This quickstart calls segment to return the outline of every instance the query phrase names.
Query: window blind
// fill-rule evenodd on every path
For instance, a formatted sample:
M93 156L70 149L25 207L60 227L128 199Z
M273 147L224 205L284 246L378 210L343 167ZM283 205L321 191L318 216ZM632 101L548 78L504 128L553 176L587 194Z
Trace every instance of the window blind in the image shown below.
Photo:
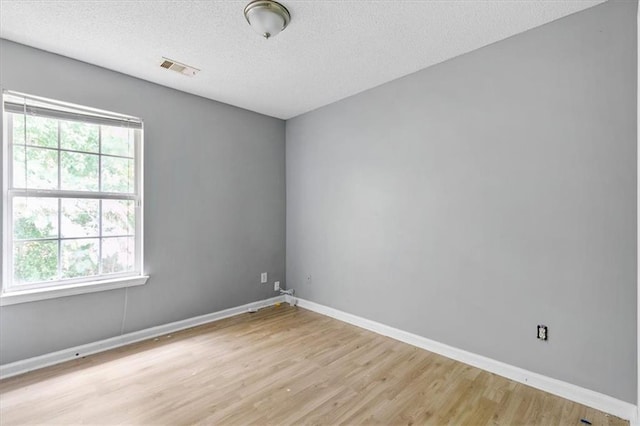
M133 129L142 129L142 121L136 118L101 110L87 109L80 109L60 103L54 103L26 95L15 93L5 92L4 101L5 112L51 118L62 120L87 122L95 124L130 128Z

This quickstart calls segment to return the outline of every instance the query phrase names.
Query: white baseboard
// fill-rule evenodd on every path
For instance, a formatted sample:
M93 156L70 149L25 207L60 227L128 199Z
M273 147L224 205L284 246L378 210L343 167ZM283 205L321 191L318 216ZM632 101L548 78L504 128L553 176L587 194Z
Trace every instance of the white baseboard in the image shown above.
M441 355L490 372L564 398L628 420L634 425L640 426L637 407L631 403L616 399L610 396L555 379L498 361L460 349L411 333L351 314L313 302L295 297L287 296L286 301L307 309L403 342Z
M10 377L77 358L97 353L215 321L247 312L251 309L258 309L286 301L310 310L412 345L444 356L579 403L631 421L631 426L640 426L637 407L630 403L587 389L466 351L370 320L313 302L290 296L279 296L224 310L142 330L87 344L11 363L0 365L0 379Z
M167 334L215 321L247 312L251 309L258 309L286 301L283 296L275 297L212 313L141 330L95 342L46 354L39 356L6 364L0 365L0 380L34 370L104 351Z

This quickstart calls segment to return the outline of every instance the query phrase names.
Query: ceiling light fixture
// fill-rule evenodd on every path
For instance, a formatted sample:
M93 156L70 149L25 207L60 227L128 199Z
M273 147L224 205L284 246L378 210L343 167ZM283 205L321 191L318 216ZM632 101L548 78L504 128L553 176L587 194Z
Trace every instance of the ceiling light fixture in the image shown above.
M291 19L289 11L282 5L276 1L268 0L255 0L248 4L244 10L244 14L247 21L252 28L266 39L275 36L287 27Z

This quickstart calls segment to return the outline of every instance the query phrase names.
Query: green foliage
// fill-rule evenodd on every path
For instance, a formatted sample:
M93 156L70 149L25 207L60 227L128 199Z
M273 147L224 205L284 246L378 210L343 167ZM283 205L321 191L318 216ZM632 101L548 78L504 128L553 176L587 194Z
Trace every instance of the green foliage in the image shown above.
M127 157L134 157L134 145L133 130L121 127L101 126L102 148L102 153L105 154L122 156Z
M61 152L61 186L63 190L94 191L98 191L99 167L99 155L65 152Z
M92 124L73 121L60 121L60 147L63 149L78 151L99 153L99 126Z
M58 152L54 150L31 147L26 147L18 145L13 145L14 157L14 187L19 188L42 189L57 189L58 181Z
M63 278L72 278L96 275L98 274L98 249L99 239L84 239L82 240L63 240L61 249L62 257L62 274Z
M106 273L112 273L125 271L133 269L134 252L135 248L134 243L134 238L110 238L103 240L102 256L103 256L102 264L103 272Z
M49 238L57 236L57 214L58 204L57 199L51 198L21 197L14 197L13 202L14 238L23 240L28 239Z
M15 222L14 229L14 235L19 238L23 236L30 236L27 238L45 238L46 234L50 234L53 229L53 224L48 224L44 229L37 227L33 220L29 220L29 218L20 218Z
M14 261L14 273L16 281L26 283L31 282L44 281L56 279L57 275L57 241L39 241L33 242L16 243L14 249L15 254Z
M61 229L61 234L63 238L78 237L95 237L99 236L99 200L95 199L62 199L62 206Z
M14 239L35 239L57 237L57 199L16 197L13 200ZM17 242L14 250L15 254L14 265L15 278L21 282L41 281L55 279L57 272L57 241L34 241L32 242Z
M27 137L26 143L29 145L33 145L53 148L57 148L58 144L58 121L54 119L28 115L26 118L26 133Z
M107 192L132 193L135 191L134 182L134 161L130 159L114 157L103 157L102 162L102 189Z
M13 121L13 143L18 144L23 144L26 142L24 138L25 134L25 119L24 115L11 114Z
M134 202L129 200L103 200L102 207L102 211L103 219L102 223L103 229L103 235L108 236L120 236L131 235L135 233L135 209Z

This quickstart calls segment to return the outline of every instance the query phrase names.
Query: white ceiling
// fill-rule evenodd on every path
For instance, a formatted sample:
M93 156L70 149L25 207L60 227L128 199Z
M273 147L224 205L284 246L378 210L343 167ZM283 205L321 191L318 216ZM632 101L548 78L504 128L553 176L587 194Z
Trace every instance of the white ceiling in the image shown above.
M116 0L94 1L70 0L56 1L0 0L0 37L108 68L163 85L283 119L292 117L491 43L603 2L605 0L472 0L375 1L281 0L293 15L291 25L274 39L264 40L249 27L243 16L243 8L248 1L152 1ZM188 77L159 68L162 55L202 69L196 77Z

